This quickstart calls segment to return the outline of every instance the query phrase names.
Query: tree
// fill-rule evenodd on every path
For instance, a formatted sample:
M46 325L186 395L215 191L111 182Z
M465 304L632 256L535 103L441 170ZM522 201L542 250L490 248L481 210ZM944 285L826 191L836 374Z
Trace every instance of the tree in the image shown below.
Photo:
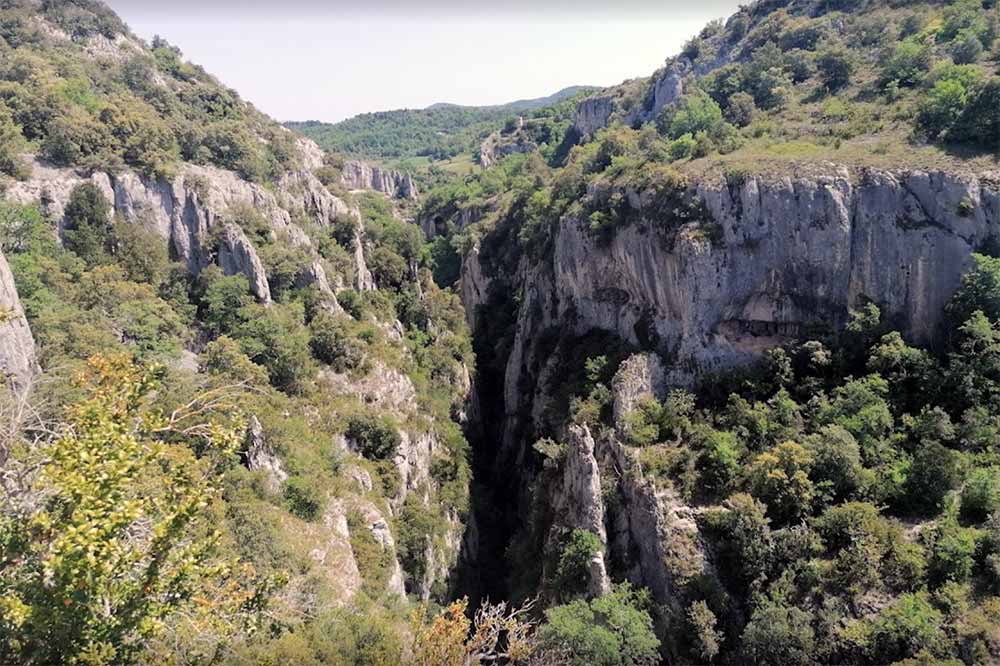
M949 136L956 141L978 145L993 151L1000 151L1000 77L993 77L971 100L955 123Z
M811 616L806 612L797 608L770 601L755 610L741 637L741 652L748 662L757 666L808 666L813 664L814 633L811 627Z
M397 426L389 417L379 417L369 413L355 415L350 418L345 433L346 438L351 441L363 456L372 460L389 460L394 456L401 441Z
M812 454L798 443L789 440L758 456L751 465L749 472L749 483L752 494L767 504L769 513L779 522L784 523L804 517L810 512L815 490L808 476L813 460Z
M725 111L725 117L727 121L738 127L744 127L750 124L754 119L758 112L756 104L752 95L744 91L739 91L730 96Z
M240 433L217 424L199 422L196 415L211 413L204 401L166 417L149 408L149 396L156 386L161 370L139 368L123 357L94 357L78 381L86 396L69 410L69 421L40 452L40 469L30 493L4 505L0 527L0 632L4 633L0 654L5 663L46 663L112 664L131 663L153 637L164 630L164 623L183 610L195 610L194 597L211 598L211 587L233 573L214 555L219 536L207 522L206 507L218 493L218 478L211 461L235 453ZM168 439L198 439L210 455L199 461L183 443L168 443ZM254 594L239 601L249 603Z
M713 99L703 92L697 91L683 97L676 107L668 107L663 118L659 121L665 135L672 139L677 139L686 134L696 135L699 131L711 134L717 131L724 122L721 108Z
M27 167L20 158L21 153L25 151L26 145L21 128L14 122L11 112L7 105L0 101L0 173L16 178L22 178L28 175Z
M364 359L365 345L351 329L352 320L344 315L337 316L325 310L320 310L309 324L310 334L310 348L314 357L318 360L331 366L338 372L344 372L359 367Z
M536 635L536 624L529 619L533 603L529 602L520 608L511 608L504 602L496 604L484 603L476 612L471 622L466 613L468 600L464 598L449 605L428 623L426 605L412 614L413 640L412 658L408 663L414 666L476 666L503 663L519 666L533 664L558 666L565 663L556 653L546 654L539 646Z
M827 90L836 91L848 84L855 68L855 63L852 53L845 47L841 45L828 45L817 56L816 63L820 81Z
M687 612L687 620L694 637L693 641L700 659L710 662L718 655L724 635L716 629L717 619L715 615L709 608L705 601L696 601L689 606Z
M589 601L577 600L565 605L550 608L545 612L546 621L538 631L542 648L558 653L567 653L572 656L568 662L574 666L652 666L659 661L658 649L660 644L654 633L652 619L646 608L650 603L648 592L634 590L627 582L615 586L611 593Z
M311 379L314 365L309 349L309 333L303 322L303 309L300 302L287 305L274 304L268 308L255 303L244 306L238 314L240 322L233 335L239 342L244 352L253 362L266 368L273 386L291 394L301 393Z
M891 53L882 68L881 81L883 85L894 81L901 86L914 86L921 82L931 63L931 51L929 46L915 38L910 38L899 43Z
M553 581L553 589L558 592L560 598L567 599L587 591L591 580L590 566L593 558L602 553L604 547L599 537L595 533L586 530L574 529L563 541Z
M79 256L90 266L108 262L113 240L110 204L95 184L88 182L76 186L72 191L65 209L65 228L63 234L65 246Z
M234 333L242 322L241 314L244 308L251 305L253 300L250 294L249 280L243 275L224 276L218 266L210 266L203 271L199 277L199 285L202 291L201 304L201 320L212 335L230 334Z

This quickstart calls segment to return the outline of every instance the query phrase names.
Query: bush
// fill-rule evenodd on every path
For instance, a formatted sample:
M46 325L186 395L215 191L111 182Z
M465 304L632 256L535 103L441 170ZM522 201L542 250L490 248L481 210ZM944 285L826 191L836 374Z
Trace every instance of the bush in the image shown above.
M836 91L850 83L851 76L855 68L855 63L852 53L842 45L831 45L823 49L817 56L816 63L820 81L827 90Z
M344 435L349 439L364 457L373 460L389 460L394 456L401 441L397 426L393 420L386 416L379 417L368 413L351 416Z
M317 518L321 509L323 494L312 479L299 476L293 476L284 483L284 495L289 511L303 520L313 521Z
M984 521L987 517L1000 511L1000 469L994 467L983 469L974 469L967 479L961 494L961 514L964 519L978 523Z
M72 191L65 209L65 226L63 234L65 247L80 257L90 266L108 262L112 244L112 226L110 218L111 208L103 193L94 185L88 182L76 186Z
M888 57L883 66L880 79L883 85L894 82L901 86L914 86L921 82L931 63L931 50L929 46L915 38L911 38L899 43Z
M758 112L753 96L746 92L741 91L733 94L729 97L725 113L725 117L727 121L738 127L745 127L753 121Z
M741 652L749 664L760 666L809 666L813 663L814 635L809 614L797 608L784 606L772 601L754 611L741 637Z
M581 600L548 609L545 614L546 621L539 630L540 640L543 647L556 653L564 651L570 655L569 663L575 666L652 666L659 663L659 641L654 634L652 618L646 609L650 603L648 592L633 590L627 582L616 586L611 593L588 602Z
M558 595L560 599L567 600L577 595L586 593L591 583L591 575L590 564L593 557L598 554L603 552L603 544L597 535L587 530L575 529L562 540L561 548L553 582L553 589Z
M337 316L325 310L321 310L310 323L310 348L314 357L318 360L331 366L338 372L344 372L358 367L363 363L366 345L351 330L351 320L341 316Z

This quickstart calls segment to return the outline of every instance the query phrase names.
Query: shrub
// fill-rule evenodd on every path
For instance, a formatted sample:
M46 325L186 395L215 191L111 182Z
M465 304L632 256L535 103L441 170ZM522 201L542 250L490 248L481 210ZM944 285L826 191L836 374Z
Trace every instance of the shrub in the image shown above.
M93 184L88 182L76 186L72 191L65 209L65 228L63 234L65 247L79 256L90 266L107 262L112 248L112 226L110 218L111 208L103 193Z
M396 423L388 417L384 416L379 417L369 413L353 415L348 422L345 435L354 445L364 457L373 460L389 460L394 456L401 440Z
M757 666L808 666L813 664L814 635L809 614L797 608L784 606L772 601L755 610L741 636L741 652L748 662Z
M967 520L978 523L984 521L987 517L1000 511L1000 469L994 467L983 469L974 469L967 479L961 494L961 515Z
M732 94L728 99L725 115L727 121L738 127L745 127L753 121L758 112L753 96L746 92L742 91Z
M593 557L598 554L603 552L603 544L597 535L587 530L575 529L563 539L553 582L553 588L562 600L567 600L573 597L587 592L591 581L590 564Z
M652 618L646 609L650 602L648 592L633 590L627 582L616 586L611 593L588 602L581 600L548 609L545 614L546 620L539 631L542 647L557 652L564 651L570 655L569 663L575 666L652 666L659 662L659 641L654 634Z
M880 79L883 85L894 81L903 86L913 86L921 82L931 63L931 51L928 45L912 37L899 43L888 57L883 66Z
M855 68L855 63L852 53L841 45L831 45L824 48L817 56L816 63L820 81L827 90L835 91L849 84Z
M700 659L710 662L718 655L725 636L716 629L717 619L715 615L704 601L696 601L689 606L687 612L687 620L693 640L697 655Z
M365 345L351 330L351 321L345 317L335 315L325 310L321 310L310 323L310 348L314 357L318 360L329 365L339 372L343 372L359 367L364 360Z
M303 520L313 521L317 518L321 509L323 495L313 479L300 476L292 476L285 482L283 492L289 511Z

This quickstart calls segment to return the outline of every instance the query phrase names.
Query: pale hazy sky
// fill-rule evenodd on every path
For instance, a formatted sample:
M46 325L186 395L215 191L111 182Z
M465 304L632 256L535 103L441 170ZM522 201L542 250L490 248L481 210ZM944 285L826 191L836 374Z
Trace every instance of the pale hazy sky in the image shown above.
M730 15L740 3L736 0L704 0L700 2L629 0L592 5L566 0L458 3L438 0L432 3L379 0L368 2L301 0L242 2L222 0L107 0L136 33L147 40L157 33L182 49L186 58L202 66L264 111L280 120L340 120L362 112L402 108L421 108L436 102L484 105L547 95L572 84L609 85L653 72L709 20Z

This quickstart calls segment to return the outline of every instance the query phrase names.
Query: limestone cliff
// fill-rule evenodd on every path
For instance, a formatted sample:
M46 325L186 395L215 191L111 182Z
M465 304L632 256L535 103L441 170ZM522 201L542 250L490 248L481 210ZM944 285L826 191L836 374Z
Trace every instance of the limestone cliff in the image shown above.
M358 218L357 210L329 192L309 170L285 173L273 189L246 181L233 172L209 166L183 164L173 179L149 178L129 170L114 173L96 172L89 174L69 168L55 168L36 160L31 160L31 177L24 181L14 182L7 188L6 197L20 203L40 203L44 213L62 229L64 210L73 189L84 181L94 184L112 204L113 213L128 223L144 225L164 238L173 257L185 263L192 274L196 275L208 265L217 262L226 274L245 274L257 299L265 303L271 300L266 271L254 245L233 222L234 212L248 206L265 218L273 237L307 249L313 243L297 222L304 219L325 228L342 216ZM373 288L374 284L365 262L361 225L353 248L355 289L363 290ZM299 281L317 283L321 290L334 291L325 270L306 270Z
M0 252L0 381L9 385L16 391L26 388L37 369L34 340L23 310L10 269L2 252Z
M812 330L837 331L846 321L850 310L869 302L877 304L891 325L915 343L932 344L939 334L945 308L972 256L1000 234L1000 173L969 175L908 170L850 170L829 166L816 175L793 177L750 175L709 178L687 189L696 216L679 224L645 209L651 197L644 191L622 193L637 215L605 236L571 213L556 224L549 252L542 256L521 255L513 271L507 258L488 254L499 246L486 235L463 260L461 293L471 328L505 340L489 351L500 355L498 386L477 387L498 397L496 473L519 499L514 503L520 516L546 516L550 523L517 527L547 534L552 526L591 530L607 545L604 567L615 580L625 577L648 587L666 611L663 623L678 612L684 579L713 573L712 557L698 531L698 509L685 504L674 490L645 480L633 450L621 444L623 421L643 396L663 398L668 387L693 384L701 374L751 363L766 349L801 339ZM624 363L613 383L614 428L593 433L576 427L565 430L556 397L565 369L558 342L591 335L596 331L626 347L649 351ZM540 493L532 487L539 473L530 461L534 438L553 432L567 448L560 479ZM508 307L514 313L508 328L498 327L495 315ZM601 564L594 563L591 591L601 589ZM555 511L534 511L541 501Z
M342 170L342 181L345 187L352 190L372 190L381 192L392 198L407 199L417 199L419 192L409 173L384 168L378 165L360 161L351 160L344 163Z

